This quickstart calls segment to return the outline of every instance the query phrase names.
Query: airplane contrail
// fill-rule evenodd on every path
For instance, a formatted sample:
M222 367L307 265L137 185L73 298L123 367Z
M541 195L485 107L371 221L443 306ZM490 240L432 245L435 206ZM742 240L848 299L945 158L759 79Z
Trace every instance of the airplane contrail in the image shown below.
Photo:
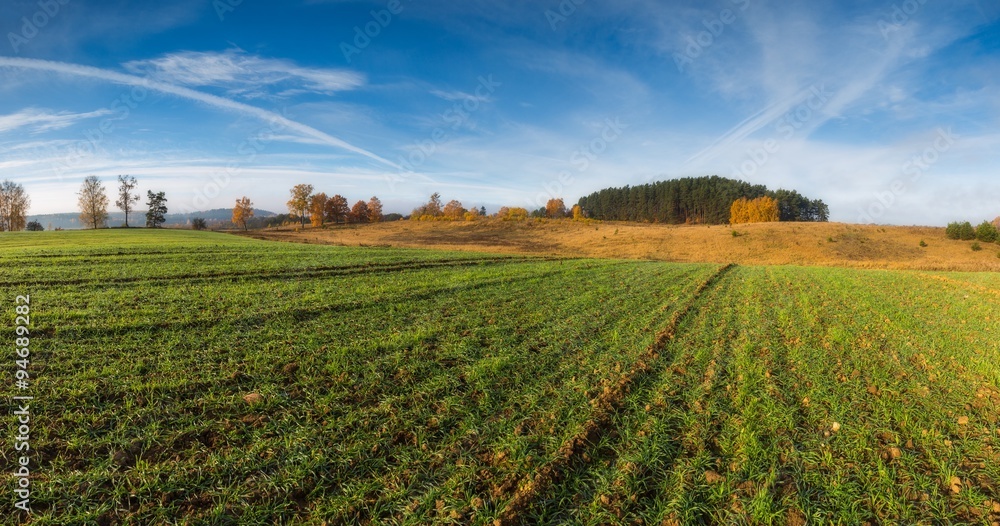
M114 83L141 87L185 98L218 108L256 117L266 121L276 121L307 136L315 138L328 145L356 153L372 159L401 171L400 166L367 150L357 147L310 126L289 119L277 113L239 102L187 88L142 77L90 66L68 63L35 59L0 57L0 67L6 67L37 70L98 79Z

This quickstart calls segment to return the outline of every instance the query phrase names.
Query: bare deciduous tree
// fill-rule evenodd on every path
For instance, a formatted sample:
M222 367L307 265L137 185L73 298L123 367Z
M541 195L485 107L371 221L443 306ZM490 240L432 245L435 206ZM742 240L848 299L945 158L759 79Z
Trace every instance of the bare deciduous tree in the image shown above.
M98 177L93 175L85 178L79 193L79 206L81 211L80 218L83 223L95 229L105 226L108 218L108 198L105 189Z
M139 201L140 196L132 193L137 186L137 182L134 177L126 175L118 175L119 187L119 196L115 204L120 209L125 213L125 227L128 228L128 223L129 215L134 209L133 205Z
M30 205L30 200L22 185L13 182L9 180L5 180L0 185L0 232L7 231L16 231L23 230L26 225L27 212Z

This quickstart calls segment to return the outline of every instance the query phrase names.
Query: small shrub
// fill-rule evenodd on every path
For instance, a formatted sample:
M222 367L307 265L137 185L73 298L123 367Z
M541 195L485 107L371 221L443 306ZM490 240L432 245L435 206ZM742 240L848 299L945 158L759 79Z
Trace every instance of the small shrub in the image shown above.
M836 243L836 240L831 236L826 240L830 243Z
M977 252L982 250L982 248L978 242L976 242L971 245L971 250Z
M207 221L203 218L192 218L192 228L199 231L207 229Z
M969 222L965 222L960 224L959 229L959 239L966 241L975 240L976 238L976 231L974 227Z
M37 221L30 221L32 222L28 222L25 228L28 231L43 231L44 227Z
M946 237L949 239L956 240L960 239L960 230L961 224L957 222L949 223L946 229Z
M993 243L997 241L998 237L998 229L988 221L983 221L976 229L976 240L988 243Z
M736 238L741 237L742 234L736 230L732 230L732 237Z
M928 246L926 242L923 240L921 240L919 244L920 247L926 247Z

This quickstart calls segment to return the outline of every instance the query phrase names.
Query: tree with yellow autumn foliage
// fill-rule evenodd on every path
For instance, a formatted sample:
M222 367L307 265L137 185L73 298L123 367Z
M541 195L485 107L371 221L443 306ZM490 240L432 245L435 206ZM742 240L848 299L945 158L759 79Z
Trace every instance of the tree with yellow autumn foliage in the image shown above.
M545 205L546 216L553 219L566 217L567 213L565 204L563 198L554 198L547 201L546 206Z
M499 218L505 221L522 221L527 219L529 214L527 209L519 207L502 207L499 211L497 215Z
M304 228L310 208L310 197L313 192L313 186L309 184L299 184L290 189L291 198L287 203L289 214L292 218L298 218Z
M384 216L383 211L383 206L380 200L376 196L372 196L367 205L369 217L369 221L373 223L378 223L382 221Z
M744 198L737 200L732 204L730 212L730 224L737 224L754 223L765 222L776 222L780 221L780 212L778 203L775 199L765 196L751 200Z
M462 220L467 210L463 207L462 203L456 200L452 200L446 204L442 210L443 218L447 220Z
M247 231L247 223L254 215L254 211L252 202L248 197L244 196L236 201L233 211L232 223L242 226Z
M320 192L310 197L309 200L310 219L313 227L322 227L325 223L325 212L327 204L329 200L328 196L324 193Z

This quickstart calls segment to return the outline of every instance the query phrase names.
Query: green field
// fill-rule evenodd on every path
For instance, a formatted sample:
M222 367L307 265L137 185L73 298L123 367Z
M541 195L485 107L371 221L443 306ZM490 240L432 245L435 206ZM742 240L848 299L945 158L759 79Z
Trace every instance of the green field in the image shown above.
M4 400L13 407L15 295L31 296L32 524L521 524L550 523L591 524L992 524L1000 514L1000 275L871 271L799 267L751 267L628 261L551 259L483 254L282 244L209 233L106 230L0 234L0 273L3 295ZM29 521L14 505L16 420L5 411L0 459L0 521L10 525Z

